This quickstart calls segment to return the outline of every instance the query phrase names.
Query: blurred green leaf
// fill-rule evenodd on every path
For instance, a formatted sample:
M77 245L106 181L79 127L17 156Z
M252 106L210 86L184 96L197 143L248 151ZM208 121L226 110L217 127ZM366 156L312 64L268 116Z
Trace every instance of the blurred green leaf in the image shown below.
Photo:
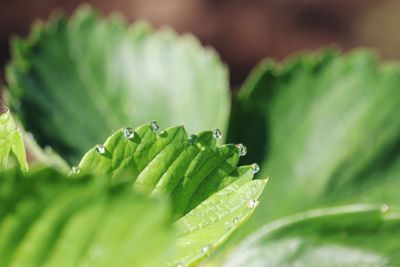
M281 219L265 226L244 240L230 255L222 266L234 267L238 266L259 267L278 266L337 267L400 266L400 212L387 210L386 206L379 207L368 205L354 205L309 211Z
M101 18L90 8L85 7L78 10L69 21L64 16L56 16L46 25L38 24L33 30L28 40L15 39L12 45L12 61L7 70L8 102L19 117L28 131L32 132L42 146L49 145L71 162L75 162L95 143L105 139L110 133L130 123L140 125L153 119L157 120L164 125L175 125L184 123L192 132L219 126L223 131L227 125L230 104L227 72L214 51L208 48L204 50L195 37L188 35L179 37L169 28L154 32L147 23L137 23L129 28L121 17L114 16L106 20Z
M52 167L56 169L65 174L67 174L70 172L71 168L65 160L49 146L43 148L38 145L32 134L22 131L23 140L26 148L29 154L29 166L45 166Z
M27 171L28 165L26 160L26 156L25 147L22 138L21 132L17 128L11 115L8 109L0 104L0 168L10 167L10 159L9 161L10 154L16 158L20 167L22 171Z
M31 267L56 266L60 267L81 266L162 266L168 260L167 256L171 253L172 233L170 227L170 221L171 217L165 201L150 200L117 186L111 188L105 183L96 182L90 177L75 177L69 180L63 175L51 169L46 168L34 170L23 176L19 171L11 170L0 172L0 266L27 266Z
M300 55L281 65L268 61L263 62L255 69L235 100L229 136L230 141L240 140L249 146L249 160L261 162L262 173L271 177L268 189L262 197L263 201L248 226L247 231L267 221L311 208L330 205L360 202L382 204L400 204L400 199L397 188L400 184L400 121L399 117L400 97L400 68L394 64L379 64L371 53L366 51L356 51L344 56L330 49L313 55Z
M253 166L236 167L239 159L238 147L232 144L217 146L213 131L202 132L196 135L188 136L183 126L169 128L158 133L158 126L153 122L134 129L126 128L118 131L108 138L103 145L97 145L86 154L78 166L73 168L74 172L89 173L111 177L112 182L116 184L125 184L134 189L148 195L165 194L171 199L176 223L180 231L173 264L183 264L191 266L213 251L236 229L252 214L258 202L258 198L265 186L266 180L253 180Z

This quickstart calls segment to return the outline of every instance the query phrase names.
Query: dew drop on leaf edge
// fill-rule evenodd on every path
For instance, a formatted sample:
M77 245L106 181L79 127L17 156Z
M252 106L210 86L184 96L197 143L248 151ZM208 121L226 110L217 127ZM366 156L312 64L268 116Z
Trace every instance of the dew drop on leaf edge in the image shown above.
M258 173L260 169L259 165L257 163L253 163L252 165L252 169L253 173L254 174Z
M236 146L238 150L239 154L239 156L245 156L247 153L247 147L245 145L241 144L237 144Z
M105 149L104 145L97 145L96 147L96 151L101 154L104 154L106 151L106 147Z
M151 121L150 125L153 131L153 132L157 133L158 132L160 128L158 122L154 120L152 121Z
M199 139L197 135L193 134L188 137L188 141L191 145L195 145L198 141L198 139Z
M215 127L212 131L213 137L216 139L220 139L222 137L222 133L220 129L216 128Z
M248 207L252 209L258 206L259 202L258 200L252 199L253 200L249 200L247 204Z
M211 247L209 245L207 246L202 247L201 252L206 253L208 253L210 251Z
M134 138L134 130L132 128L128 127L124 129L123 132L124 137L129 140L133 138Z

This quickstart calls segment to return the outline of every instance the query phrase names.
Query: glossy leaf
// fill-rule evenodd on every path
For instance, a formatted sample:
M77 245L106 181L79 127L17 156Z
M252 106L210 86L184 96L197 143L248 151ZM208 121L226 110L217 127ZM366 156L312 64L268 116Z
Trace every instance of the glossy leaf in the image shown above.
M378 63L373 55L366 51L356 51L344 56L330 49L313 55L300 55L280 65L267 60L257 67L243 87L235 101L231 123L230 136L231 141L240 140L248 145L250 153L248 159L261 162L262 170L271 177L270 186L262 198L269 201L264 201L254 216L253 224L249 224L248 230L267 221L307 209L339 203L346 204L361 202L383 204L400 204L399 194L396 189L400 182L398 149L400 144L400 121L398 115L400 104L400 69L396 64Z
M91 173L97 175L106 175L110 177L113 183L122 184L148 195L164 194L169 196L172 201L173 209L177 227L181 230L179 235L178 244L172 264L183 264L191 266L214 250L236 229L252 214L266 182L265 180L253 180L253 166L236 167L239 159L239 153L237 145L227 145L217 146L212 130L194 135L188 136L184 128L180 126L166 129L158 134L155 130L154 122L134 129L128 128L119 130L106 140L104 144L97 145L85 155L79 165L73 169L82 173Z
M281 219L265 226L243 241L230 255L222 266L234 267L239 266L257 267L280 266L301 266L313 267L322 266L331 267L400 266L400 245L398 241L400 237L400 212L392 211L385 206L379 207L367 205L354 205L309 211Z
M91 9L86 7L79 9L69 21L63 16L55 16L45 25L39 24L35 26L28 40L16 39L12 44L12 61L7 70L8 101L12 109L16 111L27 130L31 132L42 146L49 145L74 164L93 144L105 139L111 132L120 128L129 123L139 125L154 119L165 125L174 125L184 123L193 131L215 127L225 128L229 114L229 94L227 72L214 51L210 49L204 49L194 37L189 35L178 37L175 32L167 28L154 32L148 24L139 22L130 27L119 17L113 16L108 19L102 19Z
M76 177L69 179L54 170L45 168L32 171L25 175L13 170L0 173L0 256L0 266L12 266L61 266L161 266L166 262L171 251L171 243L170 214L164 201L150 200L135 194L128 190L115 186L111 188L105 183L93 182L92 177Z
M5 168L10 166L10 155L14 156L20 167L25 172L28 168L26 158L25 147L22 138L22 134L16 126L12 117L8 109L0 105L0 169Z
M244 173L237 177L235 176L236 181L213 195L180 219L176 223L181 230L176 249L175 263L181 263L193 265L199 262L203 258L208 255L217 248L239 227L251 216L257 204L257 200L265 185L265 181L261 180L251 181L253 171L243 167L238 173Z

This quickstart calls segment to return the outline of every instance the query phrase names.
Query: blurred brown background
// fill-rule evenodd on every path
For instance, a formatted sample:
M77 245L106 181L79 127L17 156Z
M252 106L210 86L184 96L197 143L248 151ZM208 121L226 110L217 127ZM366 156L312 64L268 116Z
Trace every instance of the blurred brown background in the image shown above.
M114 11L119 11L131 21L138 19L144 19L156 26L170 25L179 32L191 32L199 38L203 44L215 47L230 68L232 85L237 88L254 65L265 57L281 59L300 50L313 49L333 43L345 50L360 46L374 48L382 58L396 59L400 57L400 1L368 0L257 0L168 0L94 0L90 1L68 0L1 0L0 19L0 64L2 72L0 83L3 79L4 66L9 58L8 49L9 39L14 35L26 35L33 20L46 19L53 10L59 8L70 14L81 3L89 3L107 14Z

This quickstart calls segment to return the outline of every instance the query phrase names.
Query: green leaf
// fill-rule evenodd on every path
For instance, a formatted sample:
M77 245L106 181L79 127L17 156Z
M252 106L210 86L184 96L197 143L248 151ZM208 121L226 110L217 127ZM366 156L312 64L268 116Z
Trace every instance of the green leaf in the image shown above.
M15 39L12 45L12 61L7 70L7 81L9 92L9 104L19 117L28 131L32 132L41 146L50 145L62 156L74 163L95 143L105 139L113 131L125 126L129 123L140 125L153 119L157 120L163 125L175 125L185 123L192 132L215 127L226 128L230 105L227 72L215 52L209 48L204 49L191 34L180 37L170 29L166 28L154 32L148 24L139 22L129 28L121 17L113 16L108 19L102 19L93 11L86 7L78 10L69 21L64 16L56 16L46 25L39 24L35 26L28 40Z
M11 115L8 109L4 107L0 103L0 168L10 167L10 159L9 161L10 154L15 157L22 171L27 171L28 165L26 160L25 147L22 138L21 132L17 128Z
M178 240L175 257L177 260L173 263L190 263L194 265L217 248L240 226L250 217L254 209L251 205L252 201L258 198L264 187L266 181L258 180L249 183L250 176L247 172L247 175L241 177L234 183L218 192L214 195L206 200L197 207L180 219L176 223L181 230Z
M157 134L154 122L134 129L126 128L118 131L108 138L103 145L99 145L89 151L83 158L78 167L74 168L75 172L90 173L97 175L108 175L115 184L127 184L128 187L149 195L163 194L171 198L176 226L180 229L178 243L172 264L185 264L185 266L192 266L215 249L252 214L266 182L265 180L253 180L253 166L236 167L239 159L238 146L227 144L218 147L212 131L202 132L189 138L183 126L169 128Z
M271 177L269 188L263 198L262 204L254 216L253 224L249 224L248 231L255 226L292 213L322 206L359 202L383 204L383 203L400 205L400 197L396 189L400 183L400 159L398 153L400 146L400 122L398 115L400 104L400 73L398 65L378 63L373 55L366 51L356 51L345 56L333 51L328 50L312 55L303 55L296 57L281 65L268 61L264 62L254 70L235 101L230 132L230 141L240 140L248 145L250 153L248 159L261 162L261 169Z
M71 168L65 160L50 147L46 146L45 148L41 148L37 143L32 134L27 133L22 131L23 140L27 151L29 152L29 162L30 166L45 166L52 167L56 169L65 174L67 174L70 172Z
M324 209L314 210L290 216L268 224L243 241L230 255L226 261L221 266L227 266L231 267L240 266L256 267L279 266L335 267L400 266L400 213L396 211L388 211L386 206L381 207L366 205L353 205Z
M0 173L0 237L0 266L49 266L149 266L161 266L168 260L168 256L171 252L171 240L170 213L164 200L150 200L117 186L111 187L106 183L95 182L91 177L76 177L69 179L50 168L31 170L26 176L15 170L4 171Z

